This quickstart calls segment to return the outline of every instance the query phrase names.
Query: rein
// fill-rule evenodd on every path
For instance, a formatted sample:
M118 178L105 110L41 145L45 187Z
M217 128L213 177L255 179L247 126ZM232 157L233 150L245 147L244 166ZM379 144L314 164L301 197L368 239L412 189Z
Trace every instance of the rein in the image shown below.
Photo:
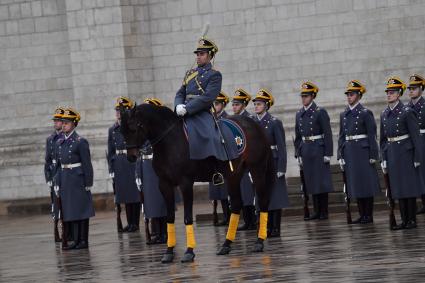
M172 124L163 132L157 137L152 140L150 140L150 144L141 148L140 151L144 154L151 148L163 140L169 133L177 124L180 121L178 120ZM141 123L137 125L137 129L139 130L139 129L143 131L143 127ZM136 147L138 146L133 146Z

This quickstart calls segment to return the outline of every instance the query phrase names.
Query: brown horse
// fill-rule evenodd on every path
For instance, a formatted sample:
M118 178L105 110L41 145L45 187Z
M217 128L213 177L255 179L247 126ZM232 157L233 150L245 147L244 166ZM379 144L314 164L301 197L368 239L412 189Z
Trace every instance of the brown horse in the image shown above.
M235 239L242 203L240 189L240 182L244 172L250 171L255 189L260 212L258 236L254 246L254 252L262 252L267 234L267 213L271 189L274 178L271 148L263 129L252 119L241 116L231 116L229 119L237 123L246 136L245 149L237 159L232 160L234 171L230 170L227 162L210 157L203 160L190 160L189 155L189 144L183 128L183 120L167 107L143 104L129 110L121 109L121 130L127 144L127 153L129 161L134 162L146 141L149 141L154 150L153 167L159 179L159 188L165 200L167 208L167 224L168 234L167 249L161 261L165 263L172 262L174 258L174 249L176 242L174 222L175 222L175 204L174 187L179 186L182 193L184 204L184 221L186 226L187 246L182 262L192 262L195 256L194 249L196 245L193 227L193 185L195 181L206 182L211 181L213 175L217 170L224 175L231 203L231 216L225 242L216 254L221 255L228 254L231 250L231 244Z

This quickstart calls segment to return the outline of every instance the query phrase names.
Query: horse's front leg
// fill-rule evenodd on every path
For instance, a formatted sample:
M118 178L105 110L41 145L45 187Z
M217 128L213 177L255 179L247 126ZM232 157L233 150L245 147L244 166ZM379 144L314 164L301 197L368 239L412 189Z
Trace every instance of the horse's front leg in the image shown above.
M239 222L241 207L242 209L242 201L240 189L240 183L242 175L238 172L227 179L227 187L230 198L231 212L228 229L226 235L226 239L221 248L218 250L217 255L225 255L230 253L231 249L231 245L234 241L236 237L236 234Z
M195 257L194 249L196 246L196 242L194 233L193 222L193 180L185 180L180 186L181 191L183 196L184 206L184 221L186 229L186 233L187 247L186 251L181 261L182 263L189 262L193 262Z
M174 248L176 244L175 220L175 200L174 189L172 185L163 180L159 180L159 188L164 198L166 204L167 210L167 249L161 260L162 263L171 263L174 258Z

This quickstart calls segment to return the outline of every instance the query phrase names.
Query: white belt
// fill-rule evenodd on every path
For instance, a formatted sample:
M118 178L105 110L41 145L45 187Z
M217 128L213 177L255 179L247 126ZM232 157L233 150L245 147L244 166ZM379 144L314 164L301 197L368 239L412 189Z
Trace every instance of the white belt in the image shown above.
M404 140L410 137L410 135L409 134L405 134L405 135L393 137L389 137L386 139L390 142L395 142L399 141Z
M144 160L148 160L153 159L153 154L148 154L150 155L142 155L142 159Z
M361 134L359 135L346 136L345 139L347 141L362 139L369 137L365 134Z
M324 136L322 133L321 135L309 136L303 136L302 139L304 141L315 141L313 140L323 139L324 137Z
M127 154L127 150L125 149L123 150L116 150L116 153L117 155L122 154Z
M269 147L273 150L277 150L278 149L277 145L272 145Z
M72 164L61 164L61 168L64 169L70 169L78 167L82 166L81 165L81 163L74 163Z
M420 129L420 133L423 134L425 133L425 129Z

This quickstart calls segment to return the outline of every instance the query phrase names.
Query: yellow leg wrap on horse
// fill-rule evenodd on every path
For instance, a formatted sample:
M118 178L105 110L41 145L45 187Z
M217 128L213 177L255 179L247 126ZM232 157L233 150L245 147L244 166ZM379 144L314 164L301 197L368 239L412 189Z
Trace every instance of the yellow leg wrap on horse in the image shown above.
M175 228L175 224L173 223L167 223L167 233L168 237L167 242L167 247L175 247L176 243L176 237Z
M258 238L265 240L267 237L267 226L268 216L268 212L260 212L260 221L258 234Z
M234 241L235 238L240 216L241 215L237 214L232 213L230 217L230 220L228 229L226 237L227 240Z
M196 242L194 232L193 226L192 224L190 225L186 225L186 231L187 247L190 248L195 248L196 246Z

